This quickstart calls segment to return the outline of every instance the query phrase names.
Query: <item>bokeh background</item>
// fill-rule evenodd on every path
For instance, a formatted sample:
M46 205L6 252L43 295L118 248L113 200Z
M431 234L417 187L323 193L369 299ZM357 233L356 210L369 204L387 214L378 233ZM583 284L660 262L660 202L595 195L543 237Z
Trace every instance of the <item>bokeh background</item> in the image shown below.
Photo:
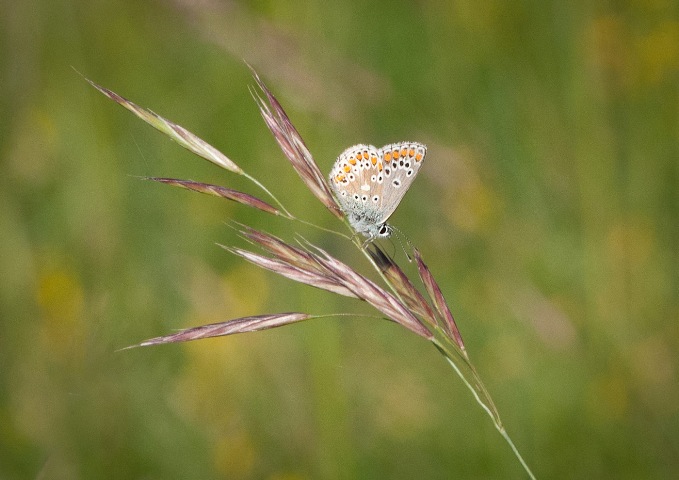
M246 315L286 311L372 313L367 306L276 277L227 254L216 243L243 245L227 222L236 219L291 240L297 232L365 271L366 265L351 246L321 232L215 198L138 180L144 174L192 179L257 193L253 185L190 154L91 88L74 70L189 129L221 150L273 190L293 213L327 228L341 227L303 187L262 122L248 89L254 83L243 61L251 62L283 103L324 172L347 145L413 140L429 144L427 163L392 220L421 250L451 304L473 360L498 406L508 431L539 478L673 478L679 470L679 94L679 6L671 0L607 2L518 1L302 2L36 0L2 3L0 19L0 479L194 478L267 479L526 478L512 453L441 356L428 343L391 323L363 317L327 318L262 333L120 352L120 348L179 329ZM403 260L400 244L384 244Z

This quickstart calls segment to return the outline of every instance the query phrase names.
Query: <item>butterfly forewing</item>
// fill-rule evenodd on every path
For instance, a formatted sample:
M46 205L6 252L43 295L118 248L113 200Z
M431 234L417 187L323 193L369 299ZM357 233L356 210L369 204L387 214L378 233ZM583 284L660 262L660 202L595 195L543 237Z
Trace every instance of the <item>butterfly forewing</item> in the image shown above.
M382 148L383 166L384 179L382 185L381 210L384 216L380 222L385 222L397 207L418 173L426 154L426 146L412 142L402 142L388 145Z

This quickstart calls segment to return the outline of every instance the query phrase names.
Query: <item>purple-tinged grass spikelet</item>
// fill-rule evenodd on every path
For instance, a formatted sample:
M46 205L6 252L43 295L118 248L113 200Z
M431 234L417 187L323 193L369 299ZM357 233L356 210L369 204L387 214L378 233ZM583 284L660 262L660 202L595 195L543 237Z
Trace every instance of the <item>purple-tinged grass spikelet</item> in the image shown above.
M315 255L321 265L334 274L339 281L359 298L365 301L384 314L391 320L398 323L420 336L429 340L434 338L431 333L410 310L394 296L373 282L318 247L314 247L322 256Z
M242 169L225 155L218 150L183 127L168 120L148 109L141 107L112 91L84 77L86 81L96 89L107 97L125 108L161 132L166 134L172 139L183 147L197 155L225 169L241 175L245 173Z
M434 311L421 293L417 289L397 264L380 249L377 245L373 245L374 248L368 251L375 264L391 284L397 293L404 301L407 307L433 327L437 324Z
M452 337L457 345L465 356L467 356L465 346L460 332L457 326L453 316L444 298L441 290L434 278L431 272L423 261L420 252L414 248L414 255L417 265L419 274L425 288L433 303L435 308L443 320L443 327Z
M248 65L258 86L264 94L266 101L254 91L252 93L264 120L285 155L304 183L317 198L335 215L339 218L344 217L336 202L325 177L319 169L305 143L276 98L252 67Z
M349 297L358 298L352 291L344 286L331 276L320 274L319 272L296 266L284 260L264 256L249 251L236 248L223 246L228 251L243 258L251 263L289 279L337 294Z
M244 317L223 322L206 325L182 330L174 334L153 338L140 343L129 348L162 344L182 342L201 339L263 330L282 326L303 321L315 317L309 314L294 312L289 313L273 314Z
M189 180L183 180L170 178L152 177L141 177L144 179L162 183L206 194L228 199L260 210L269 213L276 215L281 215L281 211L264 201L258 198L248 194L216 185L202 183Z
M268 233L243 225L242 224L240 233L246 239L252 243L258 245L278 258L298 267L318 271L319 267L312 255L308 252L298 247L293 246L286 243L282 240Z

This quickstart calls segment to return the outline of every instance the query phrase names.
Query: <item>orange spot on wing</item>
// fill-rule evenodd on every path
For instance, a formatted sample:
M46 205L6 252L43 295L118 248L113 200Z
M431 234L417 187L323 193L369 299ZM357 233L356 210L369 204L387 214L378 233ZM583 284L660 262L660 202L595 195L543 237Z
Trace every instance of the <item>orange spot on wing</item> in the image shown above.
M362 161L362 153L360 152L359 151L356 155L356 159L360 161L361 159Z
M390 152L386 152L384 155L384 159L386 163L388 163L390 162L392 157L392 153Z
M377 167L380 172L383 170L383 166L382 162L378 162Z
M377 157L373 155L370 159L373 166L375 166L377 163Z
M345 173L349 173L351 171L351 167L349 165L345 165L343 168L343 169Z
M407 154L407 149L405 148L403 148L400 153L402 154L400 155L405 157Z
M419 162L421 161L423 157L421 153L417 153L417 155L415 157L416 161Z
M398 150L394 150L393 153L393 157L394 159L398 159L400 155L399 151Z
M410 157L415 155L415 149L411 147L408 153Z
M351 157L348 162L353 166L356 165L357 162L355 158L353 157Z

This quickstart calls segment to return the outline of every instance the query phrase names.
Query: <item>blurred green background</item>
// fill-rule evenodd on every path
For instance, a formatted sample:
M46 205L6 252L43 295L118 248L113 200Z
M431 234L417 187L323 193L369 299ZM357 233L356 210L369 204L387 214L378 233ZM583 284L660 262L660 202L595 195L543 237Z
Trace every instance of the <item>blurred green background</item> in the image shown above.
M366 305L281 279L230 256L215 243L243 245L226 222L233 218L292 240L296 231L364 271L354 249L318 231L215 198L138 180L143 175L183 177L258 193L250 183L191 155L91 88L74 70L187 128L215 146L273 190L295 214L328 228L341 227L304 188L267 131L247 88L254 83L242 59L252 63L284 105L324 172L347 145L414 140L429 144L427 164L391 220L419 247L445 292L476 365L498 407L511 436L539 478L673 478L679 470L679 5L674 1L582 2L534 1L290 2L52 0L3 3L1 10L0 153L0 479L192 478L296 479L526 478L512 453L441 356L427 342L388 322L357 317L317 320L277 330L220 339L118 352L120 348L178 329L248 315L284 311L373 313ZM403 261L398 242L384 244Z

